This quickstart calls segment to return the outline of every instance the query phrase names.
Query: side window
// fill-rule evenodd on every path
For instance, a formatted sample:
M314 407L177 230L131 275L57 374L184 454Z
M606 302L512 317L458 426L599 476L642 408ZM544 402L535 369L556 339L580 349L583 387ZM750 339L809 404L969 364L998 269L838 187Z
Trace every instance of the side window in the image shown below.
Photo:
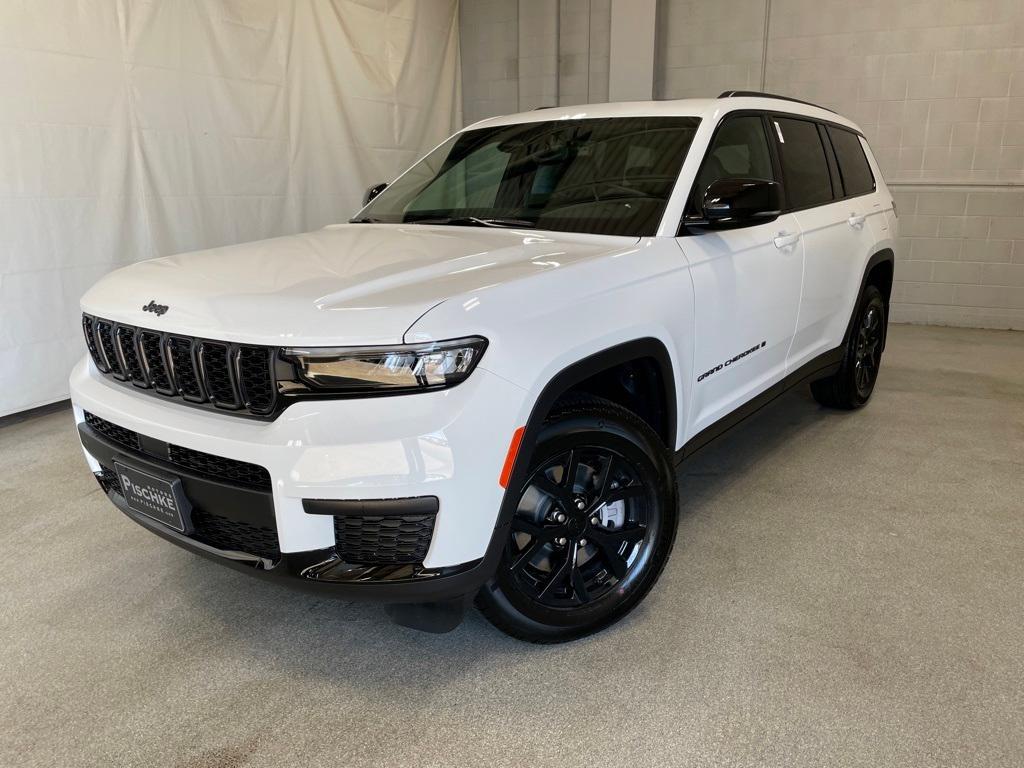
M864 194L874 191L875 187L874 179L859 136L852 132L828 125L827 129L837 160L846 195L851 196Z
M727 119L719 128L713 139L707 155L697 176L689 206L690 212L696 212L707 188L714 181L725 178L753 178L775 180L770 153L761 116L755 115L745 115Z
M789 208L801 208L828 203L834 199L825 151L816 124L805 120L773 117L769 118L776 129L786 195Z

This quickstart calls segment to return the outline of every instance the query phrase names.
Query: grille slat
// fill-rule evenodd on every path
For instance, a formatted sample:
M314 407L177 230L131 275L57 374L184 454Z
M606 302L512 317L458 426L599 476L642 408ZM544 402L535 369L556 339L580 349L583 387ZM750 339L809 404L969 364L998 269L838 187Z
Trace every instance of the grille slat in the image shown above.
M172 336L168 338L166 347L173 380L176 385L178 393L187 400L202 402L206 400L205 394L201 385L192 352L194 341L188 338Z
M275 373L276 348L194 338L116 323L85 314L81 321L89 352L99 371L118 380L166 397L181 398L191 403L247 415L265 417L273 415L278 402L278 386Z
M268 413L274 408L275 396L273 387L272 360L269 349L263 347L243 346L239 348L238 364L239 384L243 403L252 411L262 414Z
M126 379L116 352L113 327L112 323L101 320L96 321L96 333L99 344L99 349L110 373L116 378L122 380Z
M129 326L117 325L115 337L120 356L124 366L124 371L127 379L137 386L148 388L149 384L136 346L136 329Z
M230 348L224 344L204 341L200 344L199 353L202 371L211 402L221 407L234 409L240 407L240 398L236 390L234 379L232 354Z
M100 371L104 373L108 372L109 368L102 356L97 343L95 323L92 317L83 314L82 320L83 332L85 337L87 348L95 364Z
M163 340L161 334L155 332L142 330L139 335L140 347L150 382L157 392L166 395L171 395L175 394L168 372L163 351Z

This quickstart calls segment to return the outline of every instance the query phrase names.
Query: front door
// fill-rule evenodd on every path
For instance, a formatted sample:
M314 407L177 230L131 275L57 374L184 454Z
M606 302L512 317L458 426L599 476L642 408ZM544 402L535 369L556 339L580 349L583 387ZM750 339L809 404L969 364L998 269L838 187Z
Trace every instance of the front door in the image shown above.
M683 385L690 395L687 440L701 432L784 377L787 355L795 329L801 293L803 250L799 227L793 215L785 213L773 222L735 229L698 232L676 238L690 266L694 291L694 380ZM696 179L687 212L695 212L707 186L719 178L776 178L762 117L754 113L727 117L718 128Z

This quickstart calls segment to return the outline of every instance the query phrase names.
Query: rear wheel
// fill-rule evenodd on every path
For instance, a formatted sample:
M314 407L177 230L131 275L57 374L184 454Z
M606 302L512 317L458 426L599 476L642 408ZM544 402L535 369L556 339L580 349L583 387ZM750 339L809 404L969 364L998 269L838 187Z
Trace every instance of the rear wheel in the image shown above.
M849 410L861 407L869 400L877 379L887 323L885 302L877 287L868 284L861 297L843 361L836 375L811 383L812 396L822 405Z
M488 619L508 634L537 643L561 642L593 633L620 619L640 601L655 582L673 545L677 518L674 473L666 451L656 434L634 414L605 400L590 398L560 406L546 422L531 457L529 476L518 492L518 503L498 571L479 593L477 604Z

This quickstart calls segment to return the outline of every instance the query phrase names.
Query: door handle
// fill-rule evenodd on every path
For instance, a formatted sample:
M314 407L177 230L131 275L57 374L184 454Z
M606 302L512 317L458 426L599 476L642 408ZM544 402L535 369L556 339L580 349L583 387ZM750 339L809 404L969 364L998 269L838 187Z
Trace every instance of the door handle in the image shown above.
M780 249L783 249L793 245L800 239L800 233L788 233L781 230L773 240L775 246Z
M864 224L866 220L866 216L862 215L858 215L852 212L847 220L850 226L856 229L860 229Z

